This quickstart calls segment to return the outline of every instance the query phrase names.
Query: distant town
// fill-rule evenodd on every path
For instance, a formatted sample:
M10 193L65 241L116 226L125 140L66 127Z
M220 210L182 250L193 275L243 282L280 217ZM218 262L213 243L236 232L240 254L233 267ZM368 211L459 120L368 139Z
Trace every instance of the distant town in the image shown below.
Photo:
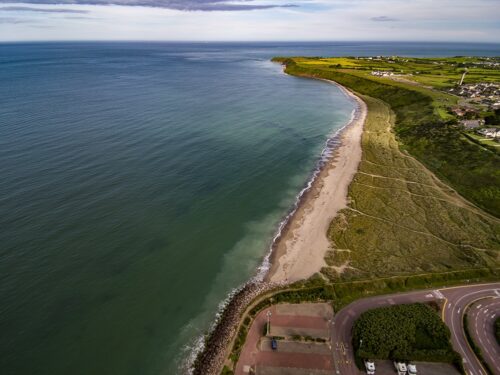
M496 83L476 83L472 84L464 84L448 89L449 93L459 96L464 99L459 101L459 105L451 108L451 112L456 115L464 129L468 131L472 131L476 134L496 142L500 142L500 124L499 120L500 114L500 86Z

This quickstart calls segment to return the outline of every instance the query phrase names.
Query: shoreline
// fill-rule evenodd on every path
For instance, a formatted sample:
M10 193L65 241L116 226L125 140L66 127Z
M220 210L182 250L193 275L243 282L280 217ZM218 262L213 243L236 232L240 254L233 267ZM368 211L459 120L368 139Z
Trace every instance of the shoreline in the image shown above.
M309 278L326 266L324 259L326 253L331 247L331 243L327 236L328 229L332 220L342 208L347 207L348 193L348 188L358 168L362 156L361 139L367 112L366 104L348 89L333 81L321 79L335 85L346 95L354 101L356 106L350 121L327 141L326 152L330 143L334 144L333 151L319 166L307 186L298 196L298 200L295 207L287 217L274 239L270 251L266 258L270 265L263 281L273 283L290 283Z
M348 89L333 81L321 79L327 83L336 85L343 93L351 98L356 104L351 120L328 139L315 170L306 185L297 196L294 206L280 223L269 250L258 269L256 275L240 287L235 289L222 304L222 309L217 313L217 317L208 335L203 341L188 367L193 375L218 374L224 364L229 348L233 344L235 335L239 327L241 315L256 297L273 289L310 276L319 271L321 266L317 269L305 266L307 273L312 273L306 277L300 277L294 273L292 278L286 276L282 271L283 266L293 264L296 268L303 261L308 262L296 251L288 252L287 243L298 228L301 228L305 217L313 212L315 202L321 202L320 196L335 200L335 211L320 216L328 224L320 229L322 238L327 244L322 253L312 255L317 259L313 266L324 265L324 256L330 245L326 234L331 221L339 210L347 206L348 187L357 171L362 154L361 139L367 112L366 104ZM355 155L348 164L349 154L354 148ZM283 258L288 254L288 259Z

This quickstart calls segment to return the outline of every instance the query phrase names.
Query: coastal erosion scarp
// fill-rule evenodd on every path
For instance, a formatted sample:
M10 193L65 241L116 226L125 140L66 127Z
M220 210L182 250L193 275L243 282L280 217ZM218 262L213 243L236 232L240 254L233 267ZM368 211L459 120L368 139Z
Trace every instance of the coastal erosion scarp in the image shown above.
M334 150L334 155L329 158L319 172L308 191L304 194L298 207L275 242L271 256L271 267L264 280L275 283L283 282L289 283L308 278L318 272L325 264L324 257L331 244L327 236L327 231L332 220L341 209L347 207L348 188L357 170L362 155L361 138L367 111L366 104L358 97L340 85L338 86L356 102L356 108L350 123L343 130L340 134L340 145Z
M199 375L219 374L239 326L242 314L257 297L292 282L310 277L324 265L324 255L331 245L327 237L327 231L331 221L339 211L347 206L348 187L356 172L361 159L361 137L367 112L366 103L342 86L337 86L357 103L351 121L335 136L340 138L340 143L334 151L333 155L328 155L306 188L300 193L295 210L290 213L280 227L271 247L271 251L263 263L271 262L270 268L265 264L257 276L231 294L225 302L211 331L195 355L196 359L188 365L190 374ZM263 279L261 273L268 270ZM337 84L331 81L325 81L333 84Z

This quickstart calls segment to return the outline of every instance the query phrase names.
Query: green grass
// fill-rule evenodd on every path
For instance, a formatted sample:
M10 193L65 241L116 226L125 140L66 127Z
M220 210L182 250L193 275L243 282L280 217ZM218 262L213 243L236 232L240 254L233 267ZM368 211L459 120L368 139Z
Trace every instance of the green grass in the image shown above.
M394 116L384 102L367 97L363 97L368 106L368 115L362 140L363 154L359 169L349 188L350 205L335 218L330 226L329 235L336 249L329 252L325 260L330 267L346 264L350 267L341 276L332 270L324 269L323 273L332 280L339 278L377 277L405 273L435 272L472 267L497 266L499 261L500 239L500 223L466 202L431 174L418 162L400 151L396 139L390 131Z
M471 138L476 142L484 146L486 146L493 151L498 152L500 151L500 142L497 142L484 136L479 135L472 132L468 132L467 131L466 136Z

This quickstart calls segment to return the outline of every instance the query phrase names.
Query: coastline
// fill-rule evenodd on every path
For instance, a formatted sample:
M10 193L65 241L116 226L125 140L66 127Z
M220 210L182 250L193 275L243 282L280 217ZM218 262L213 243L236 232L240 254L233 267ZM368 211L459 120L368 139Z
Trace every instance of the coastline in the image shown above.
M258 270L257 275L239 288L235 289L222 304L222 307L209 333L187 365L191 374L219 374L240 324L240 317L252 301L260 295L298 280L307 278L318 272L324 264L324 255L330 247L330 242L327 237L327 231L331 221L341 209L347 206L348 187L357 171L362 156L361 139L368 108L365 103L348 89L333 81L323 80L338 87L356 103L350 122L329 138L317 168L307 185L299 194L294 207L280 224L269 251ZM316 234L322 247L313 251L309 248L319 243L315 239ZM313 230L311 235L306 236L309 230Z
M347 207L348 188L357 170L362 157L361 138L367 111L366 104L357 96L349 90L333 81L323 80L337 86L357 104L350 122L343 127L329 142L338 137L340 142L333 152L320 167L310 184L299 198L298 204L275 239L269 256L270 267L264 278L264 282L277 283L289 283L308 278L320 271L322 267L326 265L324 258L326 253L331 246L327 233L331 222L340 210Z

